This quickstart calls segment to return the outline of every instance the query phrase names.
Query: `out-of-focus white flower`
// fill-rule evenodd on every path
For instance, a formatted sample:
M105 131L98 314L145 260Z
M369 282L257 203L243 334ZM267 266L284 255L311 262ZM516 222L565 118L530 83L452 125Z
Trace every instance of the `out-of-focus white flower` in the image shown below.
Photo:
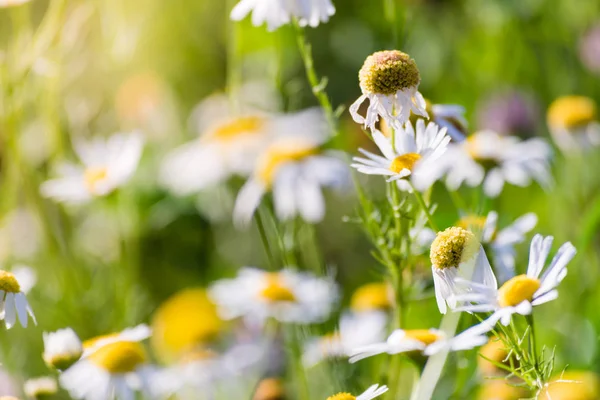
M340 357L349 357L352 350L358 347L364 346L382 340L385 333L385 326L387 322L387 317L385 313L381 312L363 312L359 313L347 313L342 315L339 325L339 330L330 334L313 339L305 346L305 350L303 358L304 364L309 367L314 365L325 359Z
M269 146L259 158L253 173L238 194L234 209L234 222L241 227L248 225L262 198L268 191L272 191L275 210L277 217L282 220L288 220L299 215L307 222L316 223L323 219L325 212L325 202L321 191L321 187L344 187L349 181L349 171L347 165L335 151L324 151L319 148L326 137L314 134L323 132L310 129L311 123L305 124L305 115L299 115L284 123L284 126L294 121L299 126L295 129L306 130L306 135L293 134L282 137Z
M362 94L350 107L349 111L355 122L362 124L374 132L380 117L394 130L402 130L403 126L409 119L411 111L417 115L428 117L425 100L418 90L420 79L419 71L415 62L409 55L396 50L390 51L380 51L368 56L359 73L359 77ZM359 115L358 110L362 103L368 99L369 105L365 116Z
M490 197L496 197L502 192L505 182L518 186L524 187L529 185L533 179L545 187L550 186L551 178L549 167L549 161L551 157L551 148L543 139L535 138L522 141L515 137L502 136L492 131L480 131L470 136L463 142L450 144L443 156L435 163L429 165L420 172L420 180L414 183L417 188L430 186L434 181L446 175L446 184L450 190L456 190L464 183L472 187L483 184L485 194Z
M33 214L27 208L18 208L8 213L4 218L0 226L0 260L14 259L23 260L31 257L39 250L41 239L41 230L39 222Z
M54 378L47 376L43 377L40 377L26 380L24 384L24 393L30 398L36 399L41 398L45 398L45 396L50 396L55 394L58 390L58 386L56 381Z
M567 274L567 265L576 254L576 250L570 242L563 244L559 249L544 274L541 274L552 246L553 236L544 237L538 234L532 239L527 274L515 276L499 287L491 282L481 284L457 278L458 283L465 286L466 290L455 296L455 301L465 304L457 309L472 312L494 312L491 316L478 325L479 332L487 332L493 329L498 320L504 325L508 325L513 314L530 315L533 307L553 300L558 297L557 287Z
M375 384L370 387L364 392L360 395L356 396L351 395L350 393L344 392L328 397L327 400L370 400L381 395L382 394L388 391L388 387L384 385L382 386Z
M387 176L389 181L395 181L400 189L406 191L412 191L412 187L408 180L412 181L413 173L418 180L418 170L429 163L433 163L443 155L451 138L447 136L445 127L441 129L434 123L429 123L426 127L423 120L419 119L416 124L416 132L411 123L407 122L404 128L395 130L394 140L387 138L377 130L373 132L372 136L384 157L379 156L363 149L358 150L368 158L354 157L355 164L350 165L359 171L366 174Z
M592 98L581 96L565 96L557 99L549 106L547 113L547 122L554 141L563 152L582 151L600 146L600 123L598 119L596 102Z
M239 382L242 376L261 361L265 353L263 348L258 344L236 344L221 354L206 350L193 351L188 354L178 363L160 372L157 379L156 386L160 396L168 396L175 395L179 398L184 399L198 398L198 390L208 394L219 387L231 385L231 381Z
M32 310L28 303L19 281L13 273L2 270L0 270L0 319L4 319L7 330L13 327L17 318L23 327L27 327L28 323L28 316L30 316L35 323L37 323Z
M416 218L413 226L410 230L409 233L411 240L411 252L416 255L423 254L429 251L432 243L436 237L436 232L431 229L427 226L428 222L428 218L424 212L420 212ZM430 213L434 213L437 207L433 206L430 210Z
M135 391L141 391L144 397L155 398L155 388L154 383L157 376L157 369L150 364L145 350L140 341L148 337L149 329L143 325L137 327L126 330L118 334L106 335L84 342L85 351L83 357L61 374L59 380L62 387L69 391L71 397L78 399L94 400L130 399L135 397Z
M99 348L108 344L125 341L130 342L140 342L150 337L152 333L151 329L145 324L141 324L131 328L127 328L120 332L100 336L89 339L83 342L83 346L84 350L83 357L85 357L92 353Z
M427 110L430 115L430 118L441 127L446 128L450 137L455 141L459 142L465 139L468 123L464 116L465 110L463 106L451 104L431 104L431 111Z
M140 132L125 134L115 134L106 140L98 138L88 142L80 142L75 147L76 152L83 166L66 163L61 166L60 171L61 177L44 182L41 187L41 193L46 197L52 198L60 202L76 204L87 202L98 196L105 196L124 184L130 179L137 167L142 152L144 140Z
M250 13L252 13L252 25L259 26L266 23L269 31L273 31L283 25L289 24L293 18L297 18L300 25L315 27L322 23L326 23L331 16L335 14L335 7L330 0L241 0L233 9L230 16L232 20L239 21L243 19Z
M444 349L448 349L454 351L467 350L487 343L488 338L477 330L470 328L452 338L448 338L444 332L436 329L428 329L407 330L397 329L389 336L386 342L378 343L353 349L350 361L352 363L372 356L384 353L391 354L396 354L415 351L422 352L425 356L430 356Z
M453 297L461 292L455 282L458 276L467 277L473 281L492 285L496 285L496 280L483 248L473 233L459 227L452 227L438 233L431 246L430 257L432 265L432 274L434 283L436 300L440 313L445 314L447 310L446 304L455 309L457 304Z
M79 338L72 328L66 328L53 332L43 332L44 351L42 356L47 365L60 370L65 370L79 360L83 352L83 347Z
M297 272L289 269L284 269L279 272L268 272L254 268L245 267L241 269L236 278L221 280L213 284L209 290L209 295L217 306L221 316L226 319L245 317L251 322L263 323L267 318L273 318L282 322L295 323L310 323L322 321L328 317L338 297L337 287L331 279L316 277L308 273Z
M481 242L484 246L488 246L491 251L497 275L501 283L513 277L515 272L515 245L521 243L525 240L525 235L533 229L537 223L537 216L533 213L528 213L516 219L513 223L502 229L498 230L497 225L498 219L498 215L495 211L491 211L486 217L481 217L473 215L468 215L460 219L457 225L463 229L467 229L481 236Z

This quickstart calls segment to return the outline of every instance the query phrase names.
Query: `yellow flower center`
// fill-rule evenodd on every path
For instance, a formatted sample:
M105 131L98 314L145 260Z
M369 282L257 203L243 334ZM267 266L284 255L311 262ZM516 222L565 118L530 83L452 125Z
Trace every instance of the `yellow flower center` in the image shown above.
M596 373L589 371L569 371L561 373L548 383L546 387L540 394L539 400L558 400L562 399L577 400L597 400L600 396L600 378Z
M258 163L257 172L257 176L265 185L270 186L279 168L286 163L291 162L298 161L315 154L318 152L318 148L311 144L303 143L299 143L296 141L292 141L288 143L282 143L271 146L261 158Z
M512 278L502 285L498 292L498 301L501 307L515 306L526 300L531 301L535 292L539 289L541 284L539 280L525 275L519 275Z
M20 293L20 286L17 280L13 274L7 271L0 270L0 290L7 292L16 293Z
M393 172L397 174L403 170L407 169L412 172L413 168L417 161L421 160L421 155L417 153L409 153L396 157L392 162L389 168Z
M435 268L442 269L454 267L457 268L461 263L472 259L476 254L479 249L480 243L472 232L459 227L452 227L438 233L431 246L430 253L430 260Z
M209 138L224 141L234 140L243 134L255 134L260 132L265 123L265 119L263 117L255 116L246 116L237 118L222 124L213 129L206 137Z
M327 400L354 400L357 398L349 393L343 392L340 393L336 394L327 398Z
M281 400L285 398L285 389L283 383L281 379L275 378L265 378L260 381L256 389L252 400Z
M113 339L118 337L120 333L109 333L111 334L100 335L84 341L82 343L83 348L87 350L93 348L96 344L102 340L109 339Z
M84 175L84 182L86 187L91 193L95 193L97 190L97 185L102 181L106 179L108 173L107 168L103 167L92 167L94 168L89 168L85 170Z
M295 302L296 298L294 294L289 287L286 286L282 281L280 277L277 273L273 273L268 275L266 284L260 293L261 297L268 302L272 303L279 302Z
M568 128L582 126L594 121L597 117L597 108L595 102L590 98L582 96L565 96L554 101L550 106L547 113L548 124L552 127L557 128Z
M405 333L406 337L412 339L416 340L425 344L425 345L429 345L439 340L440 336L435 333L425 329L418 329L416 330L406 330Z
M361 89L363 93L371 93L387 95L391 95L401 90L409 88L414 88L418 86L420 82L420 75L415 61L407 54L397 50L375 52L367 58L359 72L359 80Z
M178 358L180 354L196 347L205 345L218 337L224 329L224 323L219 317L215 306L209 299L204 289L198 288L184 289L172 296L160 305L153 317L151 343L157 354L166 361Z
M455 225L459 227L464 229L474 231L472 230L480 231L484 228L486 221L486 217L479 216L475 215L466 215L459 220Z
M494 376L503 373L503 370L496 366L496 364L503 364L509 366L512 358L513 365L518 366L520 361L513 355L509 360L509 354L505 344L500 337L494 336L489 339L488 343L479 350L480 356L477 361L480 370L484 376Z
M369 283L358 288L352 296L350 303L351 309L357 312L384 309L390 309L392 306L392 298L390 288L387 283Z
M113 374L123 374L135 371L137 367L143 364L147 361L147 357L143 347L138 342L115 342L101 347L88 357L89 361Z

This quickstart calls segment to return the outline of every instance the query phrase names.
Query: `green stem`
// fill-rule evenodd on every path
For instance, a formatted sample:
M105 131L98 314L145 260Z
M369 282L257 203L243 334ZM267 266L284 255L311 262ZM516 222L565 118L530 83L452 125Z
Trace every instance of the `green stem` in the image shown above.
M417 201L424 212L428 220L428 222L431 228L436 232L440 231L439 230L433 219L433 218L429 210L429 208L426 204L420 192L414 188L414 186L410 183L413 190L413 194L414 194Z
M276 266L274 258L270 248L268 237L266 232L262 218L260 215L260 210L256 210L254 217L259 234L266 254L269 262L270 267L274 270Z
M306 37L304 28L301 27L295 19L293 24L298 46L305 69L307 79L317 100L318 100L325 113L326 118L331 130L334 135L338 134L337 118L330 100L325 91L325 88L327 84L327 79L325 78L320 79L317 74L314 66L314 62L312 52L312 48Z
M538 377L540 377L537 351L537 347L535 335L535 328L533 315L531 314L525 316L527 322L530 328L529 339L530 350L533 358L533 362L535 369L538 374Z

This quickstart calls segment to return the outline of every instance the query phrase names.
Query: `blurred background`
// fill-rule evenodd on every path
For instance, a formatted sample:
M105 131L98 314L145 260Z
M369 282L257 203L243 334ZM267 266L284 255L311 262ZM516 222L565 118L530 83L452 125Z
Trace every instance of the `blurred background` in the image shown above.
M180 0L166 1L98 1L34 0L23 5L0 9L0 119L0 260L5 270L23 264L35 269L39 282L27 296L38 317L38 327L0 331L0 364L18 380L48 373L40 356L42 349L41 332L71 326L84 338L151 321L158 304L183 288L204 286L218 278L232 276L241 265L264 267L267 261L255 230L237 232L231 224L231 208L241 180L193 196L174 197L156 185L157 170L164 155L173 148L198 136L192 110L207 97L222 92L239 101L259 103L270 111L293 111L317 105L307 81L291 26L270 33L246 20L235 24L228 18L235 1ZM592 0L408 0L395 2L400 24L395 34L386 21L388 1L336 0L337 12L330 22L308 31L318 73L328 78L327 92L335 106L348 106L360 95L357 74L366 56L381 49L400 49L415 58L421 73L420 91L435 104L463 104L471 131L489 128L504 134L549 137L545 109L558 96L578 94L600 101L600 2ZM539 341L556 348L556 366L599 370L598 333L600 326L598 279L600 275L600 157L595 150L584 156L563 157L557 149L554 161L555 187L547 193L534 184L528 188L507 187L502 196L492 203L470 202L473 212L499 211L501 227L530 210L539 215L538 232L556 236L556 242L572 241L579 250L557 302L540 310ZM58 161L75 158L71 145L74 138L106 135L141 128L147 140L142 161L133 179L116 193L77 209L65 208L39 196L39 184L51 175ZM376 261L370 255L371 247L358 225L351 222L357 205L353 192L328 194L328 217L315 228L320 255L344 287L343 305L357 286L380 278ZM366 137L344 111L335 145L353 155L358 146L371 147ZM473 352L452 355L447 378L440 383L441 391L469 378ZM409 319L417 326L438 326L440 318L433 299L426 299L413 306ZM441 186L435 192L439 210L436 217L441 226L450 226L459 218ZM360 179L375 199L385 195L378 179ZM519 247L518 270L525 270L529 242ZM311 246L312 230L302 227L307 246ZM469 189L461 189L468 199Z

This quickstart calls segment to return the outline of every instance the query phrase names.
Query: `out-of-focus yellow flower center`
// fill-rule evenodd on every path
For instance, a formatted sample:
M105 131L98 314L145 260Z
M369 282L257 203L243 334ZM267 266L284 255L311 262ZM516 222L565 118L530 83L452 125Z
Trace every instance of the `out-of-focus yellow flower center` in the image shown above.
M459 227L452 227L438 233L431 246L430 253L430 260L435 268L442 269L454 267L458 267L460 263L470 260L473 258L479 249L480 243L472 232Z
M260 293L261 297L265 300L272 303L279 302L295 302L296 298L294 294L289 287L286 286L279 275L280 274L274 273L270 273L266 279L266 283Z
M533 398L531 393L528 392L525 388L516 386L512 384L506 379L486 379L482 385L478 394L477 399L482 400L516 400Z
M412 339L419 341L425 344L425 345L429 345L439 340L440 336L435 333L425 329L418 329L416 330L406 330L405 333L406 337Z
M582 96L566 96L556 99L550 106L547 113L548 123L552 128L571 128L585 125L593 121L597 118L597 108L595 102L590 98Z
M0 270L0 290L7 292L16 293L20 292L20 286L17 280L13 274L7 271Z
M279 168L286 163L291 162L298 161L315 154L318 152L318 148L307 143L291 142L271 146L261 158L258 164L257 173L258 178L267 186L271 185Z
M351 310L360 312L363 311L378 310L382 309L386 310L392 308L392 298L390 288L387 283L369 283L358 288L353 294L350 303Z
M510 365L509 354L503 341L500 337L491 337L488 343L479 350L480 356L477 361L480 370L484 376L493 376L505 373L500 369L493 363L508 365ZM512 360L513 364L518 366L519 364L518 360L513 355Z
M114 342L101 347L88 356L89 361L113 374L123 374L135 371L137 367L146 362L147 358L146 354L142 345L136 342Z
M265 124L265 120L263 117L255 116L246 116L234 119L220 125L213 129L207 137L208 138L224 141L232 140L237 138L243 134L254 134L259 133Z
M108 174L107 168L103 167L93 167L85 170L84 175L84 182L86 187L90 192L95 193L97 190L97 185L102 181L106 179Z
M256 389L252 400L281 400L285 398L285 389L281 379L275 378L265 378L260 381Z
M475 215L466 215L459 220L455 225L459 227L468 230L474 230L481 231L485 225L486 221L486 217L479 216Z
M184 289L173 295L161 304L154 315L152 321L152 332L151 343L157 354L165 360L172 360L179 357L181 353L205 345L218 337L224 328L224 322L219 318L216 307L209 299L204 289L200 288Z
M538 398L541 400L560 400L564 399L573 400L597 400L600 396L600 379L596 373L589 371L568 371L558 375L550 382L547 385Z
M519 275L512 278L502 285L498 292L498 301L501 307L515 306L526 300L531 301L535 292L538 290L541 284L539 280L525 275Z
M82 345L84 349L88 350L92 348L102 340L110 339L114 339L118 337L120 333L109 333L111 334L107 334L94 337L89 339L82 342Z
M354 400L357 398L356 397L346 392L343 392L336 394L327 398L327 400Z
M392 162L389 168L393 172L397 174L403 170L407 169L412 172L413 168L417 161L421 160L421 155L417 153L409 153L396 157Z

